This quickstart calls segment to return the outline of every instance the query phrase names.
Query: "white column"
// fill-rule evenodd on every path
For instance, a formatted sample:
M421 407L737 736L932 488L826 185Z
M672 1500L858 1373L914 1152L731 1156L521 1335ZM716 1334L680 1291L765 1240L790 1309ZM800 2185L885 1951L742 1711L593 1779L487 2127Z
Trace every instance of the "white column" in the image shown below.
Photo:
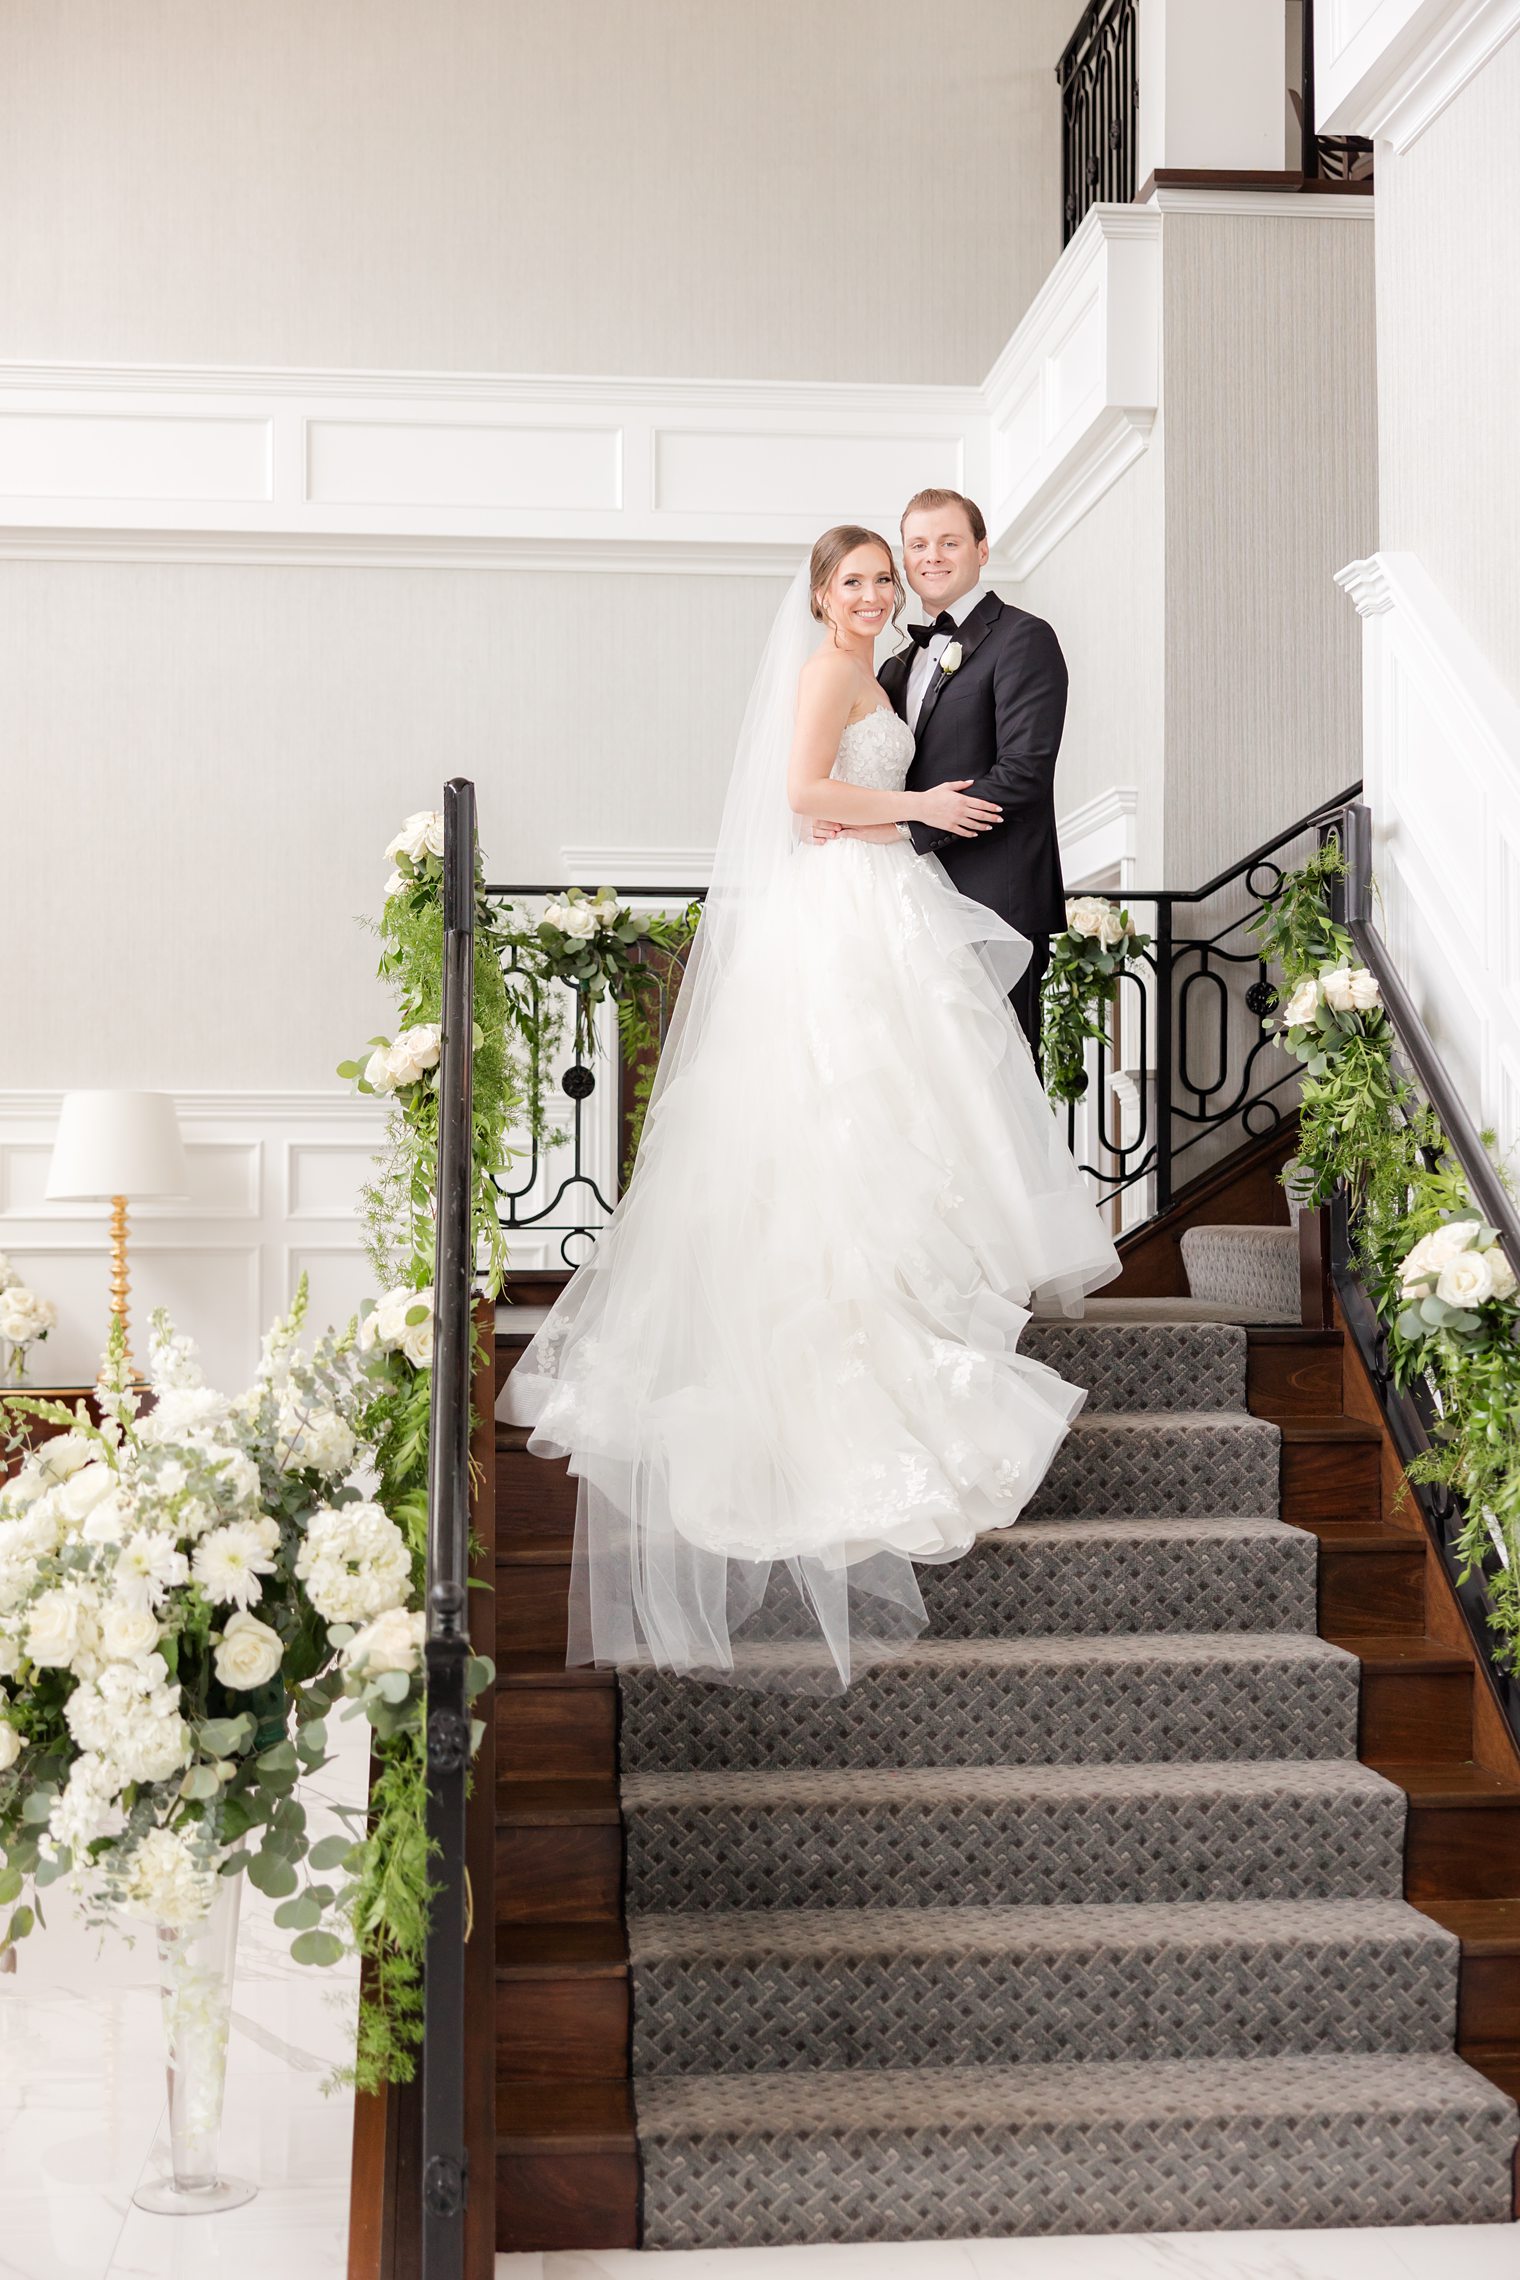
M1281 170L1285 163L1285 12L1282 0L1139 0L1137 33L1138 125L1137 188L1157 169Z

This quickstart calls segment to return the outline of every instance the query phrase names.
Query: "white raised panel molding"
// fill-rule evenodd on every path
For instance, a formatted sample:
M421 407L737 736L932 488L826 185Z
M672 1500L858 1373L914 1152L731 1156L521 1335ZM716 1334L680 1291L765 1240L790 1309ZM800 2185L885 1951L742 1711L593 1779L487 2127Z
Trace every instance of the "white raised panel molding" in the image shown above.
M1398 153L1407 149L1520 25L1520 0L1322 0L1315 17L1315 75L1319 131L1331 134L1355 134L1388 142Z
M384 1111L373 1101L339 1094L251 1093L177 1095L191 1191L187 1199L133 1207L130 1252L134 1344L139 1360L145 1357L148 1314L161 1303L199 1343L208 1379L234 1392L252 1375L263 1329L292 1294L303 1266L311 1273L311 1320L317 1328L344 1323L371 1290L356 1207L383 1135ZM0 1247L26 1281L59 1306L59 1325L35 1355L31 1375L37 1382L88 1383L95 1374L108 1320L108 1256L105 1206L47 1201L45 1184L61 1095L5 1090L0 1093Z
M928 483L986 491L987 412L979 388L29 365L0 366L0 556L499 568L770 572L791 569L824 525L849 516L892 530L905 498Z
M1135 882L1139 795L1135 786L1112 786L1057 821L1063 876L1069 890L1110 888L1118 893L1130 890Z
M989 531L994 551L1015 579L1026 577L1149 443L1160 399L1161 216L1154 208L1100 205L1090 209L987 379L991 472Z
M1363 616L1364 792L1373 813L1381 929L1443 1057L1481 1124L1494 1127L1506 1152L1520 1143L1520 709L1414 555L1394 552L1351 564L1337 576Z
M562 882L594 888L607 883L632 890L669 887L704 888L710 881L714 852L713 848L566 848L559 851Z

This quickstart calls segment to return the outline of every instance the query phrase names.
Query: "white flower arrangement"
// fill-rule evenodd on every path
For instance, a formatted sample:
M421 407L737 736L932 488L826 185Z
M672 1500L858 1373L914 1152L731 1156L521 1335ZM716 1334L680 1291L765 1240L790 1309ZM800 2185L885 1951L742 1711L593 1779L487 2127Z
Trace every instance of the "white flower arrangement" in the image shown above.
M1306 975L1298 982L1282 1006L1279 1041L1319 1074L1327 1045L1352 1029L1358 1016L1380 1017L1382 1008L1380 984L1368 968L1344 961L1322 966L1317 973Z
M1105 949L1116 948L1133 929L1127 915L1106 897L1091 895L1068 899L1066 905L1066 925L1069 933L1096 941Z
M9 1259L0 1252L0 1358L16 1378L25 1376L30 1346L44 1340L57 1323L57 1307L27 1287Z
M1449 1326L1451 1313L1466 1314L1492 1300L1508 1300L1516 1293L1516 1274L1494 1231L1476 1218L1449 1219L1419 1239L1405 1256L1399 1270L1400 1296L1406 1308L1418 1309L1425 1328Z
M359 1090L370 1093L395 1095L426 1080L438 1067L441 1054L441 1028L436 1024L417 1024L401 1031L393 1041L378 1037L370 1041L372 1049L359 1081Z
M0 1905L66 1876L98 1922L133 1912L175 1926L198 1921L221 1873L241 1865L260 1889L293 1907L276 1915L299 1933L291 1952L300 1962L331 1963L352 1943L347 1921L367 1845L362 1827L309 1853L296 1779L326 1763L325 1716L346 1697L385 1735L420 1716L422 1616L415 1606L422 1564L399 1526L353 1477L366 1455L358 1430L365 1408L390 1381L391 1364L375 1339L366 1355L353 1335L321 1337L308 1357L297 1343L305 1295L268 1336L255 1384L233 1401L203 1385L192 1346L154 1315L147 1402L127 1383L119 1335L96 1395L99 1417L36 1400L25 1407L65 1429L31 1450L0 1496ZM34 1908L14 1906L1 1948L32 1928ZM346 1882L300 1884L303 1869L344 1867Z
M390 1290L360 1319L358 1342L362 1353L400 1354L417 1370L431 1366L433 1339L434 1295L431 1286L421 1289L401 1287Z

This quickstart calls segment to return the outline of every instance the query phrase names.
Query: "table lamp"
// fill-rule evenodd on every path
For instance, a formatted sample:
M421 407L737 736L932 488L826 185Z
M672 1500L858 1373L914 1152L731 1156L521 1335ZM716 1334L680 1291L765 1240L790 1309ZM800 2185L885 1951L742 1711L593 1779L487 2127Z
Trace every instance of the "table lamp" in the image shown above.
M45 1194L48 1201L110 1201L111 1291L110 1312L121 1321L128 1370L135 1374L129 1345L127 1248L129 1201L183 1197L187 1191L185 1160L173 1100L163 1093L82 1089L64 1095Z

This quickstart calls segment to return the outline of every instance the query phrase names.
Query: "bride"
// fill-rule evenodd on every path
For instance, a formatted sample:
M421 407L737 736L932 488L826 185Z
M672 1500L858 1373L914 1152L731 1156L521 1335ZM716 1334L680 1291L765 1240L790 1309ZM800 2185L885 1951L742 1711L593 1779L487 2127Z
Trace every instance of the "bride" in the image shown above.
M1118 1257L1063 1140L1006 995L1030 954L1026 939L952 885L896 828L910 818L971 837L998 815L959 786L904 790L914 740L874 678L875 641L906 602L887 543L850 525L823 535L780 609L752 692L729 785L708 899L662 1057L633 1178L591 1258L576 1272L507 1383L506 1410L542 1457L567 1456L579 1482L568 1661L646 1664L760 1685L835 1687L925 1626L914 1563L948 1562L1021 1513L1085 1395L1016 1349L1032 1304L1078 1314L1082 1293L1117 1273Z

